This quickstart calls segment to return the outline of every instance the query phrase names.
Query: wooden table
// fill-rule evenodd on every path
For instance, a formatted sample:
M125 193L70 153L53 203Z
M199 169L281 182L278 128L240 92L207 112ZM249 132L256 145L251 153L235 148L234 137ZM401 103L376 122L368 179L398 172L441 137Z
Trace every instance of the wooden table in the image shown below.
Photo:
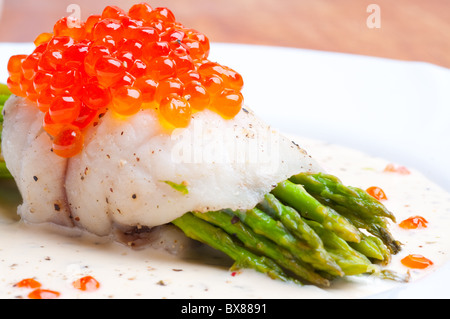
M263 0L153 0L148 2L154 7L161 6L168 6L183 24L198 29L208 35L211 41L274 45L359 54L405 60L425 61L450 68L450 1L445 0ZM85 19L88 15L101 12L105 5L114 4L127 9L133 4L141 1L113 0L4 0L2 16L0 22L0 41L33 41L38 33L51 30L53 23L61 17L69 14L66 10L68 5L75 3L81 7L81 18Z

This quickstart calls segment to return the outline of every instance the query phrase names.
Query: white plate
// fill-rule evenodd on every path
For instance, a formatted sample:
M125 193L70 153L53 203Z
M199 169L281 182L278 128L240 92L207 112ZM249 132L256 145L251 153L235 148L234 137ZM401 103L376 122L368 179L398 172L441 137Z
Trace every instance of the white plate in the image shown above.
M247 105L273 126L288 133L338 144L362 151L373 156L385 158L418 170L445 189L450 192L450 170L447 164L450 153L450 126L448 122L450 115L450 70L426 63L398 61L353 55L274 47L213 43L210 58L237 70L243 75L245 82L244 93ZM449 292L443 288L445 282L449 285L450 267L448 262L431 275L416 283L379 292L368 297L449 298ZM7 76L6 63L10 55L29 52L33 45L2 43L0 49L0 81L4 82Z

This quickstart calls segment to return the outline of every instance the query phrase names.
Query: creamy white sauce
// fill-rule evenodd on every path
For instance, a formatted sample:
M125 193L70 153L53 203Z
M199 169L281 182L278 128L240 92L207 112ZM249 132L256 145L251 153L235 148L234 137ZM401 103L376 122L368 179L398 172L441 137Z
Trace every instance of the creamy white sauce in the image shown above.
M15 212L19 199L11 184L3 181L0 186L0 298L26 298L31 290L13 286L20 280L33 277L42 284L42 288L54 290L61 293L60 298L285 298L356 298L369 297L399 287L407 287L408 283L401 283L366 275L349 277L334 282L329 289L322 289L312 286L299 286L272 280L252 270L244 270L233 277L228 269L232 263L227 257L205 248L199 250L191 249L181 257L168 254L164 251L155 249L135 250L109 240L74 231L68 234L58 227L29 225L17 220ZM414 282L433 273L449 260L448 251L450 243L450 195L419 172L410 168L411 174L405 175L383 172L384 167L391 162L386 159L372 157L358 151L339 146L302 138L295 138L296 142L306 149L328 172L337 176L346 184L366 189L371 186L380 186L386 193L389 199L383 203L396 214L397 222L412 216L421 215L429 221L426 229L405 230L392 223L390 229L396 239L403 243L403 250L393 258L388 268L402 275L410 273L410 282ZM420 254L432 260L435 265L424 270L409 270L399 261L408 254ZM83 292L72 287L72 281L89 274L100 282L101 288L93 292Z

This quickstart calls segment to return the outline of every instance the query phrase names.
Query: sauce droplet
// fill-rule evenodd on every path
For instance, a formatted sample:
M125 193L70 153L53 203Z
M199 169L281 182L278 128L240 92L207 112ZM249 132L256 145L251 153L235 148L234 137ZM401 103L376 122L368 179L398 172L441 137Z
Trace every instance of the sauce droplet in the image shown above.
M415 269L424 269L434 264L431 260L430 260L421 255L417 254L411 254L401 259L401 263L407 267Z
M400 228L409 229L426 228L427 226L428 221L424 218L420 216L413 216L406 219L399 223Z
M84 291L92 291L96 290L100 287L100 283L94 278L91 276L85 276L74 281L72 284L74 288Z
M26 278L15 284L16 287L25 288L32 288L32 289L41 287L41 283L32 278Z
M402 175L409 175L410 173L410 171L404 166L397 166L393 164L389 164L385 167L384 172L389 172L398 173Z
M54 299L59 297L60 295L60 293L58 292L46 289L37 288L28 294L28 297L31 299Z
M381 188L376 186L372 186L367 189L366 192L373 197L378 200L387 200L387 197L385 193Z

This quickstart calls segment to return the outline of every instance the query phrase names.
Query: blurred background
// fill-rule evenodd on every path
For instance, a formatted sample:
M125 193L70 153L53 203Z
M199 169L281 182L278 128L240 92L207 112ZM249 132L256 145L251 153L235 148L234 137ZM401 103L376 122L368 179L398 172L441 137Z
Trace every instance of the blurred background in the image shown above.
M148 0L149 4L154 7L163 6L169 7L175 14L176 18L185 25L199 30L206 34L212 42L225 42L270 45L359 54L403 60L423 61L450 68L450 0L268 0ZM30 42L41 32L51 31L55 20L68 15L67 8L70 4L78 4L81 9L81 19L85 19L91 14L99 14L106 5L117 5L127 10L131 5L143 1L121 0L0 0L1 5L0 30L0 42Z

